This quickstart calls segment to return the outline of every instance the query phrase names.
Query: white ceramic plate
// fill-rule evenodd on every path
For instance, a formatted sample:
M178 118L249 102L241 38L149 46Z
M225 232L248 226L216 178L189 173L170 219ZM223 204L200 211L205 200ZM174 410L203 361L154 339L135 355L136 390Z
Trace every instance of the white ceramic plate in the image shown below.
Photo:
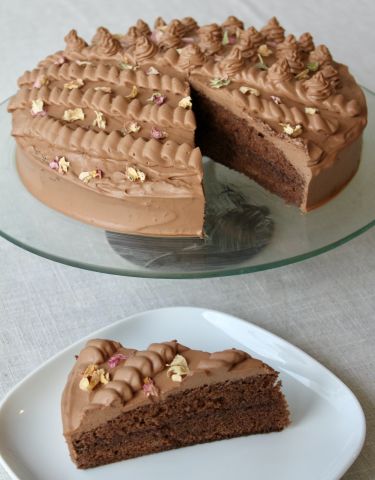
M147 456L85 471L78 471L71 461L63 438L60 417L60 398L67 375L74 362L74 356L85 343L85 339L63 351L21 382L7 397L0 406L0 459L12 478L24 480L119 480L139 478L188 479L227 479L232 477L245 479L326 480L339 479L353 462L361 450L365 435L365 421L363 412L355 396L342 382L323 366L300 350L282 339L256 326L225 314L209 310L185 307L177 307L140 313L92 334L89 338L98 337L116 339L127 345L142 348L155 341L177 339L190 347L215 351L231 347L243 348L281 372L284 390L292 413L292 425L283 432L251 436L194 446Z

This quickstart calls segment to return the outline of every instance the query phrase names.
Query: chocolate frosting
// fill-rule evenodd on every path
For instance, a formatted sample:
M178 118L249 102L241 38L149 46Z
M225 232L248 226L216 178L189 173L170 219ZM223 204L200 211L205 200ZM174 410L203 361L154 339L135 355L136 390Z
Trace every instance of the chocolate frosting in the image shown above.
M172 20L167 26L161 18L157 22L157 34L150 34L148 25L140 21L123 36L113 36L103 27L99 28L90 47L73 30L66 36L67 48L41 61L35 69L20 76L18 93L11 100L8 107L13 115L13 133L21 150L18 158L28 158L19 163L20 173L32 192L66 212L64 199L55 194L55 185L68 185L65 191L76 192L81 212L90 192L99 198L92 201L101 219L111 217L110 229L132 233L160 235L202 235L203 203L201 153L194 146L195 117L187 99L190 95L189 83L200 93L247 122L285 155L306 182L303 210L321 200L336 185L336 190L350 179L358 163L359 139L366 123L367 113L363 94L345 65L334 62L326 46L314 48L311 34L304 33L297 42L293 35L286 36L276 19L272 19L260 33L253 26L243 31L234 18L221 27L214 23L199 28L194 20L188 17L182 20ZM70 166L63 175L49 167L49 162L57 156L65 156ZM300 125L302 134L297 138L287 138L280 124L294 126ZM128 167L139 169L143 181L130 181L125 174ZM43 191L37 189L37 180L32 181L34 169L47 177ZM80 179L80 173L101 170L103 174L84 183ZM236 36L223 43L223 30L236 25ZM77 121L64 120L65 111L83 110ZM31 115L32 103L43 102L43 115ZM267 42L270 55L258 57L258 48ZM222 88L211 88L211 81L229 80ZM156 129L164 134L157 139L152 136ZM186 220L185 208L194 213ZM111 206L116 213L104 208L103 204ZM242 93L249 87L256 93ZM88 219L85 211L79 218ZM309 61L318 63L310 68ZM124 209L117 209L115 201Z
M104 27L99 27L95 35L92 40L92 50L96 52L98 55L102 55L111 56L116 54L121 48L120 42Z
M237 30L243 30L244 28L244 23L236 17L234 16L228 16L228 17L221 25L222 29L228 31L228 33L233 35L237 33Z
M178 20L172 20L167 26L164 31L159 42L159 46L166 48L172 48L177 47L181 44L182 38L184 34L185 29L182 23Z
M198 24L197 23L192 17L184 17L181 21L181 22L184 27L183 36L187 37L192 34L195 34L198 28Z
M312 76L311 79L305 81L304 85L306 89L308 98L314 102L315 101L323 100L329 97L334 91L334 87L325 77L322 72L318 72Z
M179 58L178 62L178 66L185 70L189 70L195 67L203 65L205 63L206 57L198 46L194 44L190 44L185 47L181 49Z
M327 46L323 45L318 45L310 54L309 60L312 62L318 62L320 65L331 64L333 60L332 56Z
M158 47L146 36L142 35L137 39L134 51L136 60L140 63L144 61L148 60L154 56L158 51Z
M283 82L287 81L293 78L292 72L288 61L286 58L282 58L274 63L268 70L267 74L269 79L274 83Z
M315 47L314 44L312 35L308 32L304 32L299 38L298 43L301 50L303 52L307 54L314 50Z
M222 30L217 24L213 23L213 24L206 25L198 29L199 41L199 45L203 52L210 55L216 53L220 51L222 47L222 37L223 35Z
M227 56L221 61L220 65L227 76L231 76L241 71L244 65L244 61L242 55L242 50L236 45Z
M279 22L276 17L272 17L265 26L261 29L261 33L266 37L267 42L278 44L283 42L285 37L284 34L285 30L279 23Z
M79 52L84 48L88 45L87 44L82 38L78 36L77 31L73 28L64 38L64 39L66 43L66 52Z
M230 349L210 354L202 351L189 349L176 341L153 343L146 350L140 351L124 347L115 341L95 339L89 341L79 355L65 387L62 399L62 414L64 433L69 434L76 431L84 431L96 424L102 423L124 412L180 392L208 384L249 377L260 374L275 375L274 370L260 361L253 358L247 353L236 349ZM87 366L93 364L109 373L109 383L97 385L92 391L82 391L79 386L82 375ZM182 355L187 362L188 372L181 382L173 381L168 374L168 368L176 355ZM150 398L143 392L144 378L151 378L159 394ZM119 355L120 360L113 366L110 359Z

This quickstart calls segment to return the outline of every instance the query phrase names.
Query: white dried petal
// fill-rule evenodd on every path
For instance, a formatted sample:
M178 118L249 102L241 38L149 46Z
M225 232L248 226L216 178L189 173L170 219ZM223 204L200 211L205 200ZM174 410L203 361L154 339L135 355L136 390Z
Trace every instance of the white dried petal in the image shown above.
M96 126L101 129L105 129L106 127L106 121L102 112L98 111L95 110L94 112L96 116L96 117L93 122L93 126L95 127Z
M78 120L84 120L85 116L84 112L83 112L82 108L74 108L76 109L71 109L65 110L63 116L63 120L70 122Z
M77 79L73 80L64 84L64 88L69 89L69 90L81 88L84 84L84 81L81 79Z
M184 109L188 109L192 108L192 101L191 96L188 96L184 97L179 101L178 106L184 108Z
M258 89L246 86L241 86L239 89L241 93L246 94L248 93L252 95L259 96L260 96L260 92Z

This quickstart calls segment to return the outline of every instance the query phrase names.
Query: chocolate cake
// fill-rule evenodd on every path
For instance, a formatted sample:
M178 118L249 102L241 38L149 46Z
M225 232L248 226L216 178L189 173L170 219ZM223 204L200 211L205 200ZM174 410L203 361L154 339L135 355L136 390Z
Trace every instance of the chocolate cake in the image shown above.
M174 341L152 344L144 351L126 348L115 341L96 339L88 342L77 358L76 363L70 374L62 396L62 413L63 429L72 459L78 467L84 469L139 456L195 444L251 434L280 431L289 424L289 414L277 372L264 363L237 349L232 349L211 353L190 349Z
M65 38L66 48L40 62L37 68L22 75L19 81L19 92L10 100L9 110L13 115L13 134L16 138L18 170L25 185L37 198L54 208L81 220L113 231L155 236L202 236L204 216L203 174L201 152L216 161L245 174L272 192L305 211L315 208L333 197L350 181L359 166L362 134L367 118L365 97L347 67L335 61L325 44L316 46L310 33L304 33L298 38L286 34L274 16L259 32L231 15L222 25L211 24L200 27L192 17L167 22L157 17L153 30L141 19L124 34L112 34L101 26L89 45L72 29Z

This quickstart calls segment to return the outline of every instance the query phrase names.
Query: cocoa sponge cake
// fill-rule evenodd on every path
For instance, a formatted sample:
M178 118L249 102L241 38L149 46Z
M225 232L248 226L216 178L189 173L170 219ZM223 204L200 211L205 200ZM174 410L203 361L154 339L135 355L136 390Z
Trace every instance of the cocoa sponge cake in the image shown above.
M335 61L326 45L316 45L310 32L297 37L287 34L274 16L260 31L231 15L221 25L214 23L201 26L191 17L166 22L159 17L152 28L141 19L124 34L113 34L101 26L89 44L72 29L65 38L65 49L42 60L34 70L25 72L19 79L19 91L8 103L13 116L13 134L16 139L18 170L25 185L35 196L48 205L78 219L113 231L155 236L202 236L205 206L203 183L202 154L244 174L303 211L307 211L329 200L346 185L359 167L362 132L366 124L367 114L364 95L346 66Z
M250 434L273 432L283 430L289 423L289 412L276 371L259 360L240 350L232 349L211 353L190 349L174 341L152 344L144 351L124 347L116 341L95 339L89 341L80 353L70 374L62 396L62 417L64 433L72 459L78 467L84 469L139 456L195 444Z

